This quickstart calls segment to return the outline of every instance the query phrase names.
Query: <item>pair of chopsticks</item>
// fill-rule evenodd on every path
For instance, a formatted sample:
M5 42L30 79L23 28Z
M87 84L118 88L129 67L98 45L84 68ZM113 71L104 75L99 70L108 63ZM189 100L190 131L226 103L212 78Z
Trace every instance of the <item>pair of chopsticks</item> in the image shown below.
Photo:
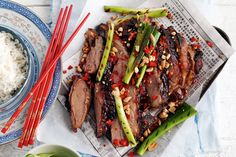
M42 68L39 79L14 113L11 117L7 122L4 127L1 131L2 133L6 133L7 131L22 111L30 99L33 97L28 112L24 125L22 134L19 142L18 147L22 148L23 146L27 146L34 143L34 139L38 125L39 125L42 115L45 103L50 90L53 79L54 72L56 67L56 64L59 59L81 28L86 21L90 14L88 13L66 42L62 48L62 46L67 28L70 18L72 10L72 4L69 8L68 5L65 9L61 8L56 24L47 52Z

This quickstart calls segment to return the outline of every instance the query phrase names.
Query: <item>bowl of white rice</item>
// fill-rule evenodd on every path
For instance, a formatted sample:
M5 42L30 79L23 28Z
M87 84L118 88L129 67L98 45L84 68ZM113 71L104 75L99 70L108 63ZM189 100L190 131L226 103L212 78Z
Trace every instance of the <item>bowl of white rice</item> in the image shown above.
M0 26L0 105L7 104L11 103L13 101L19 96L21 92L24 88L27 82L28 77L30 69L30 59L29 54L27 48L21 38L15 33L11 30L7 28Z

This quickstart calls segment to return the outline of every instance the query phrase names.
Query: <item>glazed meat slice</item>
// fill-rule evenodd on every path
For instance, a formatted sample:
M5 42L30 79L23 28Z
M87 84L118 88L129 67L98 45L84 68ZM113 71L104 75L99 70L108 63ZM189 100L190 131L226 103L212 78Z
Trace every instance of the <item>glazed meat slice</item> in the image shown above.
M83 67L83 69L84 71L90 73L88 74L92 74L96 73L99 67L100 62L103 52L104 48L103 44L103 40L102 37L98 36L95 40L94 46L91 47L89 52L86 58L86 62Z
M104 135L105 131L105 125L103 119L103 115L102 111L104 104L104 100L105 94L102 89L102 85L101 83L97 83L95 84L94 97L95 97L94 100L94 106L96 119L97 131L97 137L102 137L100 136Z
M119 141L123 140L124 138L125 140L125 134L124 136L123 130L117 117L115 120L114 118L113 125L111 127L111 138L112 142L115 147L119 147L122 146Z
M122 81L122 79L125 73L126 68L127 68L128 54L127 50L126 49L123 45L119 40L114 40L113 43L113 47L115 47L117 49L116 56L118 60L114 67L112 74L113 76L113 83L121 83Z
M81 79L76 79L74 81L70 91L69 98L70 105L71 109L71 117L72 127L75 132L76 132L77 128L80 128L82 125L85 119L88 112L91 100L91 92L85 81Z
M163 95L164 89L165 87L162 81L161 77L161 73L160 71L158 72L156 68L153 70L153 74L148 77L147 78L146 88L147 90L148 95L151 100L151 106L154 108L159 108L162 104L166 102L167 100L166 94Z
M129 55L126 48L125 47L120 40L114 40L113 43L113 47L115 47L116 48L118 52L117 51L116 56L118 59L127 60L128 60L129 56Z
M174 40L176 37L175 35L173 40L171 35L171 31L165 30L167 29L162 29L162 34L163 34L161 38L160 39L161 42L158 43L158 47L160 51L162 54L160 56L165 53L170 55L170 57L168 60L169 65L170 65L168 69L168 74L167 74L169 82L169 93L172 93L175 89L179 87L179 86L181 71L179 67L179 63L178 58L179 56L177 52L175 52L180 50L178 42L178 40Z
M139 117L138 114L138 103L139 105L138 98L138 91L136 87L135 86L131 86L128 88L128 92L129 94L127 95L131 97L131 99L128 103L130 107L130 116L128 120L129 123L132 130L133 135L136 137L139 135L139 131L138 118Z
M121 83L122 81L122 79L124 75L124 73L126 69L127 65L127 61L123 60L121 60L119 59L114 67L112 74L113 78L113 83Z

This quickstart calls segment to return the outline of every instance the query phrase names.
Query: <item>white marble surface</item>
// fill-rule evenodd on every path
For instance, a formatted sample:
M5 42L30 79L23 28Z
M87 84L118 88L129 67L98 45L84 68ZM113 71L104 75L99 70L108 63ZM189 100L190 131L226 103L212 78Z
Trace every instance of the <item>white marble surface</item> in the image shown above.
M218 109L220 118L219 123L220 138L222 146L222 153L210 153L206 155L196 155L196 157L236 157L236 122L236 117L235 113L236 109L235 97L236 93L236 55L233 55L222 72L217 79L215 83L217 90L217 103L223 104ZM191 0L200 10L207 18L211 24L219 27L225 31L229 36L231 40L233 47L236 48L236 0ZM50 23L50 0L13 0L19 3L28 7L38 14L46 23ZM22 157L29 148L21 150L17 148L18 140L5 145L0 146L0 157Z

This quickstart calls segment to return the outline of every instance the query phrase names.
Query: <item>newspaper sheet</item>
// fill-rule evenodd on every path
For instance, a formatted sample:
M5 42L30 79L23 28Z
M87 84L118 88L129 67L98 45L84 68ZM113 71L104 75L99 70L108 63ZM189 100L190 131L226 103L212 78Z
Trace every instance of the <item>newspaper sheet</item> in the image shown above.
M208 79L212 77L215 71L231 56L234 51L216 31L196 9L195 7L190 4L188 0L162 0L158 1L154 0L146 0L139 8L148 7L146 8L155 7L166 7L173 15L173 21L166 18L156 19L167 27L172 25L178 32L182 32L188 41L190 42L191 37L197 37L200 41L201 49L203 52L204 64L203 68L198 76L196 83L193 85L192 89L189 93L189 97L186 101L191 104L196 105L199 99L200 93L203 85ZM81 130L89 140L93 146L98 152L100 156L111 157L115 157L124 156L133 148L125 147L116 149L110 142L106 137L96 138L95 131L96 127L95 123L94 112L92 108L86 120L86 121L83 125ZM160 154L165 147L174 135L180 126L177 126L169 132L164 136L158 140L159 146L157 150L155 151L155 155ZM79 51L63 63L63 69L67 69L67 67L71 65L74 66L78 65L80 56L80 51ZM68 82L70 82L72 75L76 72L73 70L68 70L66 74L63 75L63 85L64 89L63 93L69 89ZM58 99L65 107L67 101L64 95L59 95ZM214 47L209 47L207 44L207 41L213 42ZM97 20L98 22L93 22L94 25L100 24L101 20ZM109 19L110 15L107 15L103 21L103 22ZM80 49L82 46L83 41L80 41ZM97 17L101 16L98 13ZM104 15L100 17L104 17ZM84 31L87 29L86 27Z

